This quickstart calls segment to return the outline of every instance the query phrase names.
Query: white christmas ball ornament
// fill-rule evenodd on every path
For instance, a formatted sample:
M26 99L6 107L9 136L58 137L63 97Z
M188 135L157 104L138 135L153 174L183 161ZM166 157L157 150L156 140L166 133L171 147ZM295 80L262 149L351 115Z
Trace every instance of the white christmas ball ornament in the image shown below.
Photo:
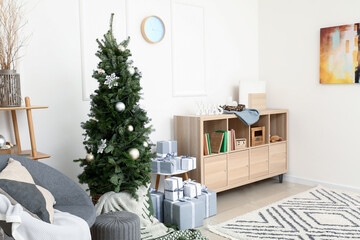
M127 129L128 129L129 132L132 132L134 129L135 128L131 125L129 125Z
M127 69L130 74L133 75L135 73L135 69L132 67L128 67Z
M139 150L135 148L131 148L129 151L129 153L131 157L133 160L137 160L138 159L140 155Z
M116 111L121 112L123 112L124 111L126 107L124 103L122 102L117 102L115 106Z
M143 145L145 148L149 146L147 142L145 140L143 144Z
M93 161L94 160L94 156L91 151L90 153L86 155L86 161L89 162Z
M122 45L121 44L118 48L119 50L123 52L124 51L126 50L124 46Z
M0 136L0 148L4 147L6 145L6 141L4 137L1 135Z

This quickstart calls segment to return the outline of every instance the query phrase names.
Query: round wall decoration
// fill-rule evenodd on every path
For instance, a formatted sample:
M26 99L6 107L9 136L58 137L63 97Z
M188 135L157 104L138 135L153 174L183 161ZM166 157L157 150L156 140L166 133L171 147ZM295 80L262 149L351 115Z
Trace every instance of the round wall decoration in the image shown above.
M165 26L163 22L159 17L155 16L150 16L145 18L142 22L141 27L141 31L144 38L147 42L152 43L157 43L161 41L164 38L165 34Z

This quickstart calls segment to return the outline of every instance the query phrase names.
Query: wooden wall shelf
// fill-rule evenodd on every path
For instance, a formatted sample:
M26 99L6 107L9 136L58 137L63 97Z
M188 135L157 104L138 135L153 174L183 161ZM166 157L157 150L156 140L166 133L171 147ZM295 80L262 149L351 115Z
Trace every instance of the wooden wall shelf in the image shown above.
M205 185L210 189L218 192L226 190L264 179L279 175L282 182L282 175L288 171L288 110L272 110L268 109L262 111L258 122L249 127L243 123L233 114L229 114L205 116L187 115L174 117L175 134L175 138L178 142L178 154L195 156L197 159L197 168L189 173L191 178ZM203 134L220 130L227 131L235 129L236 138L246 138L247 145L246 148L208 155L204 155L203 143L204 139ZM256 146L252 146L251 142L251 127L258 127L265 126L265 144ZM282 137L283 141L270 143L270 135L278 135Z
M31 106L29 97L25 97L25 106L15 107L0 107L0 111L11 111L14 131L16 142L16 149L15 154L18 155L23 155L28 158L35 160L47 158L50 158L50 155L42 153L37 151L34 130L31 110L36 109L45 109L49 107L45 106ZM28 125L31 145L31 150L22 150L17 120L16 111L19 110L26 110L27 114Z

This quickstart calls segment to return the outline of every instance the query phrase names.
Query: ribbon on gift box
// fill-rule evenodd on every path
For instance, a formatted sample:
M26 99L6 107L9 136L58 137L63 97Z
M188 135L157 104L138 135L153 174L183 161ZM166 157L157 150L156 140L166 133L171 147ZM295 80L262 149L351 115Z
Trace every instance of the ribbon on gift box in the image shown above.
M209 211L210 206L209 203L210 205L209 200L209 193L207 187L204 185L202 185L201 188L201 192L204 193L205 197L205 218L208 218L210 214L210 209Z
M198 196L198 183L197 185L195 180L191 180L189 177L189 179L184 181L183 183L183 187L184 186L188 184L196 186L195 187L195 191L196 195L195 198L198 198L199 194Z

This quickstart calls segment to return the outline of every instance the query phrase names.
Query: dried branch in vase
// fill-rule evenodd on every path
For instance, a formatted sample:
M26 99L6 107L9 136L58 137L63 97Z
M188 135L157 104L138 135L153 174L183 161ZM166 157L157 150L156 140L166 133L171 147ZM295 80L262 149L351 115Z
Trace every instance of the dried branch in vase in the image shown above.
M23 17L23 5L16 0L0 0L0 67L5 70L16 69L16 63L19 58L19 51L24 45L27 38L26 37L22 38L21 35L23 28L26 24L26 22L23 22L22 15Z

